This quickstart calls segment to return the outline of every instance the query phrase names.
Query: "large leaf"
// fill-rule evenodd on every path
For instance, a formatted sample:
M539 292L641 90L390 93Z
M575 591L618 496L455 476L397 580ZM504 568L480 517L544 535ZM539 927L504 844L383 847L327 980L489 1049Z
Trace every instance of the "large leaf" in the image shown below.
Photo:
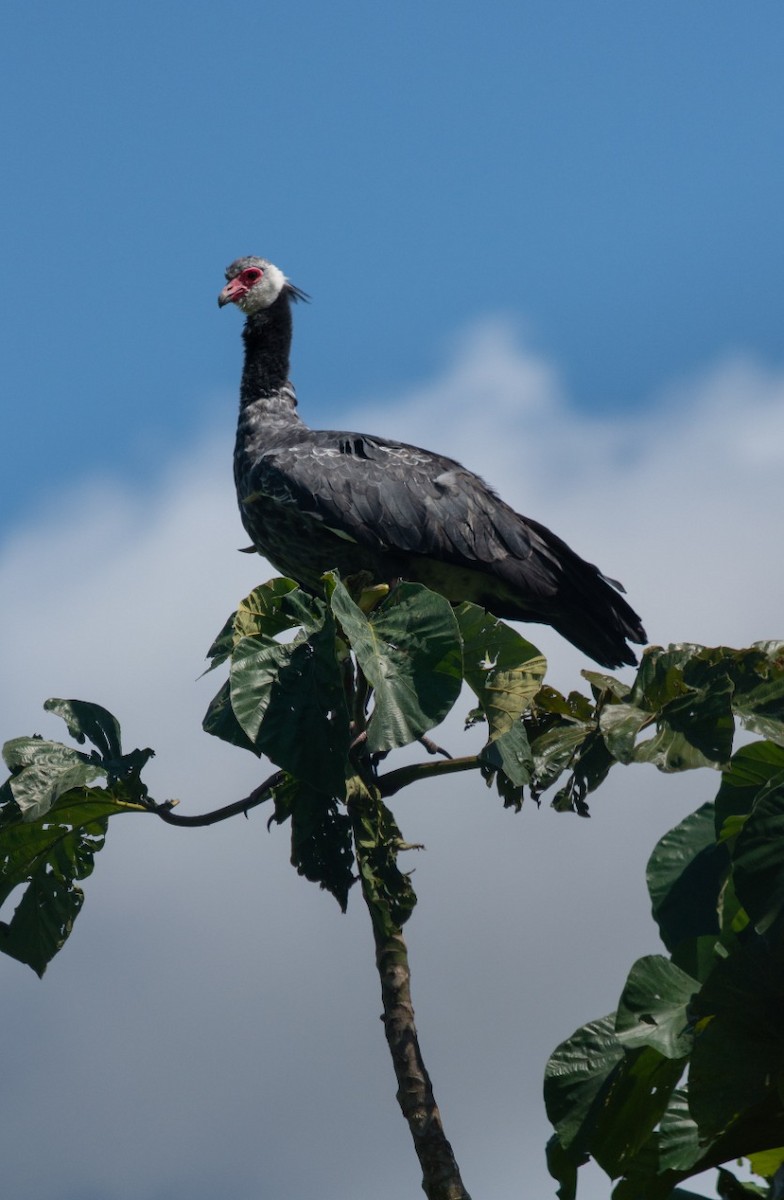
M616 1017L615 1033L620 1043L626 1050L651 1045L667 1058L683 1058L690 1052L692 1043L688 1007L692 997L699 988L699 983L676 966L668 959L658 955L651 955L638 960L632 968L620 999Z
M634 761L636 741L640 731L652 721L650 712L628 703L607 704L600 710L599 717L600 728L606 744L613 756L618 762L627 763Z
M506 807L513 807L519 810L523 797L522 790L524 785L530 782L533 771L533 760L524 725L520 720L494 739L490 739L480 753L479 757L483 770L483 774L490 783L494 780Z
M659 1132L659 1156L661 1168L673 1170L688 1170L698 1162L703 1152L697 1126L689 1110L687 1088L677 1088L671 1095L669 1103L660 1123Z
M627 1054L613 1073L605 1102L597 1116L591 1143L591 1153L600 1166L612 1177L621 1174L645 1144L662 1118L673 1092L683 1073L684 1060L666 1058L650 1045Z
M258 752L266 754L274 763L298 779L339 797L344 794L345 763L349 742L349 726L340 667L337 658L335 628L331 614L325 613L325 624L305 638L301 635L292 643L280 644L267 637L246 637L236 645L232 657L230 676L231 705L239 724Z
M342 910L346 911L349 889L354 883L351 821L345 811L341 811L333 796L289 776L274 791L275 810L274 819L279 824L291 819L291 861L301 875L317 883L335 897Z
M267 636L242 638L235 646L232 654L230 673L230 694L232 709L243 731L254 745L269 704L273 687L277 681L280 673L290 660L294 647L294 643L282 644Z
M686 643L663 648L654 647L645 652L629 697L630 704L655 715L657 731L653 738L637 745L634 756L636 761L654 763L661 771L670 772L704 766L720 766L728 760L731 753L734 724L732 713L734 690L733 674L737 667L733 652L723 648L706 648Z
M535 774L536 794L543 792L557 780L561 774L572 766L579 751L594 731L594 726L586 722L569 722L549 729L530 741Z
M588 1152L609 1175L616 1177L642 1148L661 1119L683 1069L683 1060L667 1059L651 1046L625 1053L613 1030L614 1017L610 1016L584 1026L557 1048L546 1066L544 1092L548 1117L555 1127L562 1145L573 1154Z
M607 1086L611 1074L624 1057L624 1052L614 1033L614 1013L582 1027L555 1049L546 1066L544 1081L544 1097L548 1118L555 1128L562 1146L568 1149L576 1140L583 1149L587 1149L590 1136L589 1118Z
M297 616L285 605L286 598L298 587L294 581L286 578L275 578L259 586L241 601L237 609L228 619L208 651L207 656L211 661L207 671L212 670L230 657L236 644L245 637L254 636L274 637L284 630L297 627L301 623Z
M718 912L719 895L729 867L729 855L726 848L715 844L713 804L707 803L687 817L660 839L649 860L646 874L653 912L663 942L672 953L684 941L708 935L718 936L720 931Z
M245 732L237 719L232 706L230 686L228 679L213 698L203 719L202 726L206 732L231 744L250 751L255 754L259 753L254 743Z
M784 910L784 772L772 778L760 791L753 809L738 837L733 854L733 879L738 898L760 933L766 932Z
M0 904L21 884L25 889L10 923L0 922L0 950L30 966L40 977L53 956L64 944L83 903L83 894L75 881L85 879L93 869L95 854L103 847L109 816L128 811L144 811L142 806L118 802L107 790L79 787L57 797L43 819L31 823L20 816L4 823L0 845Z
M784 778L784 748L770 741L761 741L741 748L732 758L728 768L723 772L721 785L716 798L716 834L726 834L725 825L731 817L744 817L750 812L760 790L776 777ZM735 822L735 833L741 825Z
M546 1148L547 1167L550 1174L560 1185L557 1190L557 1197L561 1200L576 1200L577 1190L577 1169L589 1161L587 1154L577 1153L564 1147L557 1136L553 1135L548 1141Z
M704 1200L701 1196L686 1190L673 1187L675 1183L688 1176L703 1156L703 1148L699 1141L697 1127L689 1113L686 1088L676 1088L671 1094L668 1105L658 1125L637 1153L626 1161L622 1179L613 1190L611 1200L677 1200L685 1199Z
M256 740L257 747L282 769L316 789L341 798L345 795L345 780L350 737L343 678L337 656L336 636L333 618L329 614L324 627L293 645L287 658L275 679Z
M374 708L368 724L368 747L373 752L384 751L413 742L441 722L453 706L460 692L462 681L462 649L457 622L449 601L418 584L399 583L379 606L366 616L352 599L342 583L333 576L330 587L332 608L366 678L374 690Z
M104 769L83 753L61 744L36 737L20 737L6 743L3 749L3 757L12 774L9 785L12 794L25 820L34 821L44 816L61 795L75 787L86 786L105 773Z
M69 734L81 745L87 740L94 744L102 760L116 760L122 757L120 724L110 712L100 705L75 699L65 699L51 698L44 703L44 709L61 717L66 723Z
M463 644L463 667L465 680L474 692L488 722L489 740L493 741L510 730L519 720L539 690L546 671L546 660L536 648L513 629L476 605L465 601L454 610Z
M637 744L634 754L634 762L651 764L664 773L671 773L711 766L718 767L724 760L714 760L708 757L691 741L686 733L676 731L667 723L662 723L653 737Z
M693 1003L697 1034L691 1059L689 1080L690 1106L703 1140L716 1137L745 1114L753 1115L753 1124L760 1128L766 1115L766 1109L779 1110L784 1096L784 1023L782 1019L782 996L784 992L784 958L780 952L772 953L764 938L752 935L726 959L719 962ZM747 1143L746 1151L767 1148L765 1143Z
M781 745L784 744L784 642L779 641L759 642L752 649L765 656L764 666L758 666L758 674L762 677L757 686L742 690L736 700L735 708L747 729Z

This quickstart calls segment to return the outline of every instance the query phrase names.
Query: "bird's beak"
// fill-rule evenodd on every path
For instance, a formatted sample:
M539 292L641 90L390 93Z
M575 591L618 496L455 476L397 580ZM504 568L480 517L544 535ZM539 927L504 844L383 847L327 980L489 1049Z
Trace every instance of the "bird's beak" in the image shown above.
M239 278L235 278L227 283L218 296L218 306L222 307L229 303L235 303L244 295L247 290L246 286L241 282Z

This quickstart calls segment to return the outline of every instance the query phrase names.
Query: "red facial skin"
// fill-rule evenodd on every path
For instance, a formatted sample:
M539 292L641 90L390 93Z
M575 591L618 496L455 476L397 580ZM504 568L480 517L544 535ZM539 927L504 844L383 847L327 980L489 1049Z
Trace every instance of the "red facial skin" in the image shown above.
M255 267L251 267L246 269L233 279L227 283L219 295L218 302L220 307L230 303L237 303L262 276L262 269Z

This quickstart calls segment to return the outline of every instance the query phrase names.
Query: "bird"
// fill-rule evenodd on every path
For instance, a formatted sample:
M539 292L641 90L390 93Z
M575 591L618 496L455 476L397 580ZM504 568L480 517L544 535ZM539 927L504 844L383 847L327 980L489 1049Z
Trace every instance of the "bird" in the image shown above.
M514 511L484 480L449 457L401 442L363 433L310 429L300 418L289 366L293 326L292 303L309 299L277 266L263 257L245 256L230 263L217 304L234 304L245 316L243 366L234 459L234 474L241 519L256 551L310 594L323 593L323 575L335 569L344 577L361 574L380 584L421 583L456 604L469 600L499 619L547 624L599 665L612 669L637 662L629 643L644 644L647 639L641 620L620 593L623 589L543 525Z

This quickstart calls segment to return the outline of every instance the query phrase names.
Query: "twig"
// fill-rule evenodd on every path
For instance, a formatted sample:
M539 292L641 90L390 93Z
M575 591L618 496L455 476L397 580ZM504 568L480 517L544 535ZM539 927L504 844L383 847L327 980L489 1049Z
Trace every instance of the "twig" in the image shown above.
M174 825L195 827L212 825L241 813L245 813L269 799L274 790L284 779L284 773L277 770L245 798L208 813L187 816L177 814L172 811L172 801L160 805L148 797L146 808L165 822Z

